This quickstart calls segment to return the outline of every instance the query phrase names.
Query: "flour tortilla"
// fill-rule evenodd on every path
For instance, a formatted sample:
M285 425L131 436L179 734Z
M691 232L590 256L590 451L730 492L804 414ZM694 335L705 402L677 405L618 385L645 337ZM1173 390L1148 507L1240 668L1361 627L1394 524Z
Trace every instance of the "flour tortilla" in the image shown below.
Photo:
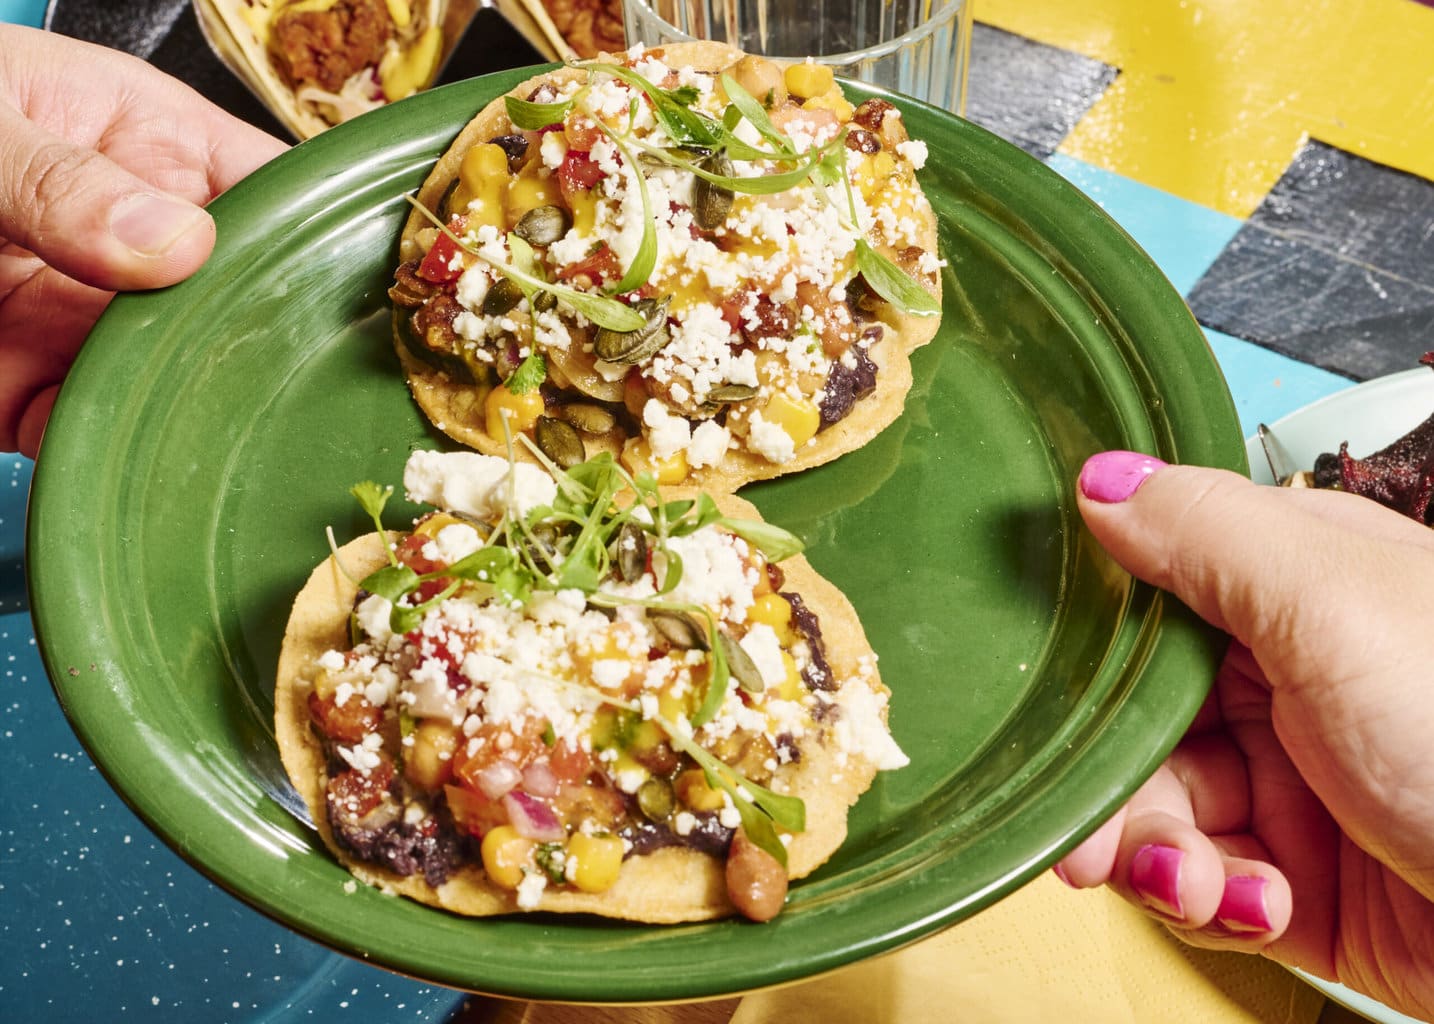
M466 916L488 916L518 912L515 893L490 883L479 865L461 868L442 887L432 887L419 875L405 877L356 859L337 844L327 819L325 799L327 776L323 748L309 724L308 700L315 662L325 651L349 645L349 615L359 588L340 567L360 579L388 562L381 536L374 532L349 543L315 569L295 601L282 646L275 693L276 736L284 768L306 804L326 846L355 877L367 884ZM549 887L534 909L562 913L585 913L650 923L672 923L730 916L735 910L727 896L724 860L691 850L670 848L625 860L615 886L599 895ZM838 768L834 752L819 743L830 735L813 731L800 743L801 760L778 771L791 793L805 800L807 830L794 836L788 849L790 878L804 877L826 861L846 838L848 809L869 787L877 769L871 763L853 753ZM844 595L798 556L782 561L786 591L798 593L821 624L827 660L836 679L854 678L865 658L872 687L884 689L875 670L875 659L854 609ZM724 515L759 520L757 509L739 498L724 495L716 500Z
M911 354L934 338L941 318L908 316L888 306L882 317L884 338L867 350L878 369L876 392L855 403L847 416L819 433L788 462L777 464L748 451L729 451L720 464L693 470L684 482L710 492L734 492L746 483L816 467L863 446L900 416L912 385ZM429 420L451 438L481 453L500 456L508 454L504 438L493 438L484 429L481 403L474 403L475 389L453 379L411 354L399 333L395 318L394 344L413 396ZM436 210L469 148L512 131L503 96L492 101L464 128L421 186L416 198L427 210ZM661 47L660 58L670 66L687 66L715 73L732 66L743 56L741 51L717 42L699 41ZM418 209L409 215L400 241L400 263L422 256L418 233L433 226ZM585 70L565 68L526 81L506 94L522 99L543 83L557 84L586 77ZM932 211L920 228L920 246L930 254L938 252L937 223ZM588 458L603 450L619 455L619 444L585 438ZM940 301L940 279L926 284ZM530 458L519 445L518 457Z

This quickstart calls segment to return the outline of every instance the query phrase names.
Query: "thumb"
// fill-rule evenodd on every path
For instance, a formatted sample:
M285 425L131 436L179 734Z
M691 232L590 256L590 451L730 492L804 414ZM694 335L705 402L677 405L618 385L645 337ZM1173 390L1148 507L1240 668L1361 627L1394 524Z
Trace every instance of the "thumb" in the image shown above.
M192 274L207 259L215 240L214 222L202 208L157 189L92 149L75 145L45 131L8 104L0 101L0 236L33 252L57 271L91 286L113 291L154 288L177 282Z
M1079 480L1079 507L1089 529L1114 558L1132 574L1175 594L1210 623L1230 633L1260 656L1296 657L1295 645L1324 654L1340 643L1351 654L1368 646L1356 638L1373 617L1417 627L1404 635L1421 636L1431 602L1418 603L1412 589L1434 590L1434 531L1362 498L1341 492L1264 488L1235 473L1200 467L1170 466L1152 457L1130 452L1103 452L1086 461ZM1425 573L1413 572L1416 564L1430 566Z

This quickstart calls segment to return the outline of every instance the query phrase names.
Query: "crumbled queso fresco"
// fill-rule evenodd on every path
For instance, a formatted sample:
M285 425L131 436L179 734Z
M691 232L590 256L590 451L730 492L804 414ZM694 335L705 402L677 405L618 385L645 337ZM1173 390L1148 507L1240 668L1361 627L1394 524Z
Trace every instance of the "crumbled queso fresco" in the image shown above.
M886 690L874 685L870 659L840 678L827 665L819 624L758 548L717 521L651 546L631 579L614 567L594 588L535 589L522 600L501 593L478 572L436 604L422 587L398 599L403 606L428 605L395 631L392 600L362 591L355 610L356 644L326 651L312 668L311 723L331 757L326 799L335 837L352 852L403 874L421 873L436 885L465 863L478 864L525 909L534 906L549 885L597 892L611 884L622 859L672 844L720 854L743 819L736 804L754 783L782 793L804 754L817 742L833 750L838 773L856 756L884 770L907 763L885 725ZM472 453L415 452L403 477L410 500L447 502L449 511L428 516L393 551L399 563L435 578L484 549L494 522L543 510L556 496L543 470ZM715 623L733 673L715 694L705 615ZM520 850L518 869L506 870L489 848L510 839ZM733 790L709 785L700 758L733 774ZM662 618L662 608L703 609L681 621ZM674 587L661 592L677 559L682 572ZM700 641L682 627L699 623Z
M600 432L624 439L623 460L631 467L656 465L672 483L739 450L778 465L788 463L877 386L873 351L897 321L858 271L858 239L885 253L914 281L933 280L944 262L926 248L932 211L914 176L929 157L925 143L908 138L898 109L878 99L853 107L834 84L817 96L767 97L770 126L791 148L787 159L734 159L705 169L734 180L769 178L824 155L845 175L834 181L808 176L768 195L732 188L721 201L691 167L693 160L637 84L595 67L590 73L537 89L529 99L563 110L561 118L539 131L506 124L489 144L470 150L454 188L453 224L469 253L431 238L442 266L427 257L400 268L393 299L412 316L411 349L435 365L487 387L484 417L490 436L500 431L502 414L513 430L530 430L537 415L562 416L566 403L599 404L616 414L616 424ZM528 297L507 308L492 299L504 276L495 266L514 264L513 233L535 239L529 248L538 275L580 291L609 292L643 257L643 243L656 246L652 268L622 301L663 304L650 318L666 333L659 348L607 359L594 345L597 327L558 294L556 305L534 310ZM635 47L624 63L649 86L682 94L690 111L719 124L730 103L715 75L677 68ZM535 351L546 359L545 408L535 403L526 413L500 394L514 366ZM741 144L771 153L775 142L745 118L732 131ZM552 210L556 229L529 235L523 218L535 210Z

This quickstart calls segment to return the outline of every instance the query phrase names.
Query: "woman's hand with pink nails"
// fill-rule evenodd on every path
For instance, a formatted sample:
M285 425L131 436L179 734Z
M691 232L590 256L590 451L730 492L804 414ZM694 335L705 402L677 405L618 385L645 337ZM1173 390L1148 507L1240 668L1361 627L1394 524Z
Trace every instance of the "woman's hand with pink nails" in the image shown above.
M1057 875L1077 888L1108 884L1197 946L1255 951L1358 990L1414 1016L1434 1016L1434 570L1434 531L1361 498L1338 492L1259 487L1232 473L1166 464L1138 453L1106 452L1089 459L1078 482L1080 511L1093 535L1130 573L1173 593L1232 639L1208 700L1174 754L1120 811L1057 865Z

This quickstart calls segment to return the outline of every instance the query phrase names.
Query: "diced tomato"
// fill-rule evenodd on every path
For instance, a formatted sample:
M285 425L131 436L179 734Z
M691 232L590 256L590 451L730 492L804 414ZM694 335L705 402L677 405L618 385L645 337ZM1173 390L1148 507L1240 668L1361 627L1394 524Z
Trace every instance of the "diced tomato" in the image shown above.
M325 736L338 743L351 745L360 742L367 734L376 730L382 720L382 710L369 702L361 693L351 693L341 705L336 701L334 694L322 699L315 693L310 693L308 703L311 719Z
M541 726L532 722L523 733L515 735L506 725L484 724L477 729L472 738L478 743L461 744L454 758L454 774L463 785L476 790L478 774L489 765L500 758L505 758L521 769L548 750L541 737ZM472 754L467 753L470 746L476 746Z
M361 819L381 803L391 787L394 771L392 763L384 759L378 766L365 773L355 769L342 772L330 778L327 785L327 798L347 816L354 820Z
M561 192L571 206L571 194L591 190L606 174L591 157L589 152L570 148L556 172Z
M576 117L563 124L562 128L571 152L576 151L587 154L597 142L604 137L604 132L594 121L586 117Z
M418 268L417 275L424 280L439 284L447 284L457 281L465 269L461 257L462 250L448 234L440 233ZM462 231L465 219L456 215L450 220L449 229L456 234Z
M422 550L431 538L418 534L410 534L401 540L395 550L396 557L403 563L420 575L426 574L439 568L440 564L423 555Z
M570 747L566 741L559 741L552 749L549 756L550 767L560 785L579 784L586 779L592 767L591 756L580 748Z
M605 242L585 258L558 270L557 277L562 280L572 281L582 276L589 278L594 284L599 284L610 278L614 280L621 278L622 269L616 254Z
M481 793L471 789L449 784L444 787L448 807L456 825L460 828L480 838L492 829L507 822L507 815L500 802L490 800Z

